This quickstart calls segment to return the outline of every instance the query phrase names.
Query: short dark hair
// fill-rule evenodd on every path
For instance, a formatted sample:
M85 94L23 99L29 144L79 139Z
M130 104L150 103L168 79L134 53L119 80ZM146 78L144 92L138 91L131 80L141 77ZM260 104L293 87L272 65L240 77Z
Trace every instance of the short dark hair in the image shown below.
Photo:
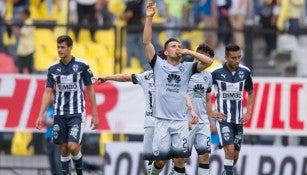
M65 42L67 46L70 46L68 47L73 46L73 41L71 37L67 35L62 35L57 38L57 43L59 44Z
M166 55L164 54L164 50L160 50L158 53L158 56L165 60L167 59Z
M170 38L165 42L164 47L164 51L169 43L174 41L179 43L181 42L177 39L175 38Z
M208 54L210 56L208 57L214 58L215 54L214 50L206 44L201 44L197 47L196 52L204 54Z
M29 9L27 8L25 9L23 9L22 13L26 15L28 18L31 14L31 13Z
M225 50L225 54L227 57L229 52L239 51L241 49L239 45L238 47L238 45L234 43L229 43L231 44L226 45Z

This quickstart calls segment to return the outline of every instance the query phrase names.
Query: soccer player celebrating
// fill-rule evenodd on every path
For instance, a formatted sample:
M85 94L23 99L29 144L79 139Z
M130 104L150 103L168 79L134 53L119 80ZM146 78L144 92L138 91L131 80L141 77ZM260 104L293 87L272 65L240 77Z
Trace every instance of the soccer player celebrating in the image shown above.
M153 151L155 158L155 161L152 167L151 174L159 174L165 164L159 164L157 160L163 160L164 163L169 159L173 159L174 167L174 174L185 174L185 160L189 155L188 141L189 133L187 117L186 117L185 112L187 108L185 101L189 79L193 74L201 71L212 64L213 60L209 57L191 50L183 49L181 44L176 38L171 38L166 41L164 45L163 58L157 54L152 43L152 22L156 6L153 2L148 2L146 12L146 17L143 36L143 42L147 58L148 61L153 69L155 80L155 94L154 98L155 102L153 113L153 115L156 119L155 124L155 130L153 140ZM180 60L183 55L189 55L200 61L198 62L186 62L180 63Z

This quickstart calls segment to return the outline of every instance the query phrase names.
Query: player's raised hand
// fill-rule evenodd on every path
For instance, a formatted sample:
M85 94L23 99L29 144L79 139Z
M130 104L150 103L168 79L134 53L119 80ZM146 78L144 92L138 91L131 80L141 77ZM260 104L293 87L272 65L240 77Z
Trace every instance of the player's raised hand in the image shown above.
M156 5L157 4L152 1L148 1L147 5L146 8L147 6L146 11L146 16L149 17L153 17L155 13Z

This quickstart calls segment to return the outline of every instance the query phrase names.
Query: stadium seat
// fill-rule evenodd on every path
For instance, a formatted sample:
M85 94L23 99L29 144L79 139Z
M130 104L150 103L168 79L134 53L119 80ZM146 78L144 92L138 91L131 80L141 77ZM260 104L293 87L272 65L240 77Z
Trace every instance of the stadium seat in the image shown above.
M107 50L111 56L114 56L115 42L115 33L114 29L110 29L106 30L100 30L96 31L95 35L95 39L98 44L101 44L106 46Z
M221 64L222 62L222 61L215 59L212 64L212 65L205 69L208 71L211 71L213 69L217 66Z
M181 40L186 40L191 41L191 48L192 50L196 50L196 48L197 48L199 44L204 43L205 39L203 33L203 31L200 31L197 30L193 31L188 31L182 32L181 36Z
M105 45L100 44L96 43L90 43L88 44L87 45L87 53L88 57L98 59L106 59L106 57L110 57Z
M98 63L97 59L91 59L83 58L89 65L94 76L97 77L95 76L99 75L98 70L99 72L98 67Z
M104 156L106 152L105 151L105 144L111 142L113 142L113 133L106 131L102 131L104 132L101 132L99 140L99 149L100 155Z
M42 45L42 44L46 44L46 41L51 42L55 42L54 40L56 39L52 30L47 28L36 28L35 33L35 44Z
M110 75L114 74L114 59L106 58L100 58L98 61L98 75Z
M23 155L21 156L29 155L33 155L34 151L34 147L32 146L28 146L32 139L32 133L30 132L25 132L17 131L16 133L15 131L12 141L11 151L12 155Z
M125 2L124 4L122 0L110 0L108 4L108 8L110 12L117 16L121 15L124 11L125 7Z
M80 44L83 43L81 44L90 43L91 41L91 35L89 29L81 28L83 29L80 29L79 33L77 38L78 38L77 42Z
M34 54L34 66L35 70L39 72L43 72L47 71L47 70L51 64L52 64L56 61L56 57L46 54L46 53L43 48L37 47L37 48Z
M48 55L54 58L58 58L57 49L57 45L55 40L51 40L47 42L45 42L45 43L41 45L43 49L43 52Z
M76 57L82 58L86 58L87 56L87 50L86 45L77 43L74 43L72 51L72 55Z

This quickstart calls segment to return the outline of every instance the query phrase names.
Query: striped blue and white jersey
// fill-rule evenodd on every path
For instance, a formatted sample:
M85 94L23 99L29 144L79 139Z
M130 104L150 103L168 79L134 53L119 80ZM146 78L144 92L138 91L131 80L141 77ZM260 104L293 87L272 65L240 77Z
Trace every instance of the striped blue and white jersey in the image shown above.
M46 87L55 88L56 91L55 96L55 115L74 115L78 114L85 115L85 105L84 90L84 86L91 85L94 81L93 75L88 64L84 61L78 58L73 57L70 63L66 65L59 61L55 62L52 66L49 67L47 75Z
M141 86L144 93L146 103L146 107L144 123L144 128L149 127L153 127L154 125L154 121L155 121L153 116L154 96L155 91L154 80L153 70L149 70L138 74L132 74L132 81L134 84L138 84Z
M203 71L199 72L201 73L197 73L193 75L192 76L189 82L187 94L188 94L190 98L195 112L199 118L199 123L209 123L207 111L206 106L206 94L211 92L212 86L212 77L210 73L211 72Z
M215 105L217 110L227 115L227 122L233 123L240 124L240 121L239 121L243 114L243 94L244 90L248 91L253 90L253 83L250 69L245 66L240 65L235 72L230 72L225 63L212 70L211 75L212 73L213 84L216 91L215 94L216 101Z
M154 112L153 116L159 118L167 119L172 120L187 120L186 113L187 108L186 103L186 96L188 84L190 77L195 73L197 73L197 63L191 62L184 62L174 66L168 63L167 60L163 59L159 56L155 55L150 64L152 66L154 74L156 92L155 90L155 99Z

